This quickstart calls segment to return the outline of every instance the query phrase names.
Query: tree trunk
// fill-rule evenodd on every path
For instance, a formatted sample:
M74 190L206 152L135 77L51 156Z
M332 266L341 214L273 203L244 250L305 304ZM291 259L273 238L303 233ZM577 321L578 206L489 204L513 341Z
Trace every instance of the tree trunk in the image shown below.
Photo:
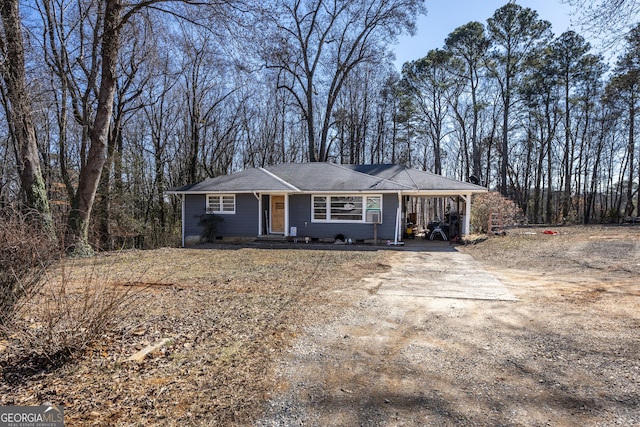
M635 162L634 158L635 152L635 143L634 139L635 125L635 98L632 94L629 107L629 123L628 146L628 154L629 158L628 163L629 166L628 179L626 191L626 197L625 216L630 217L633 215L634 208L633 199L633 183L635 168L634 170Z
M472 174L479 179L482 179L481 168L481 154L478 139L478 133L479 115L480 107L477 100L477 83L476 70L471 68L471 91L472 99L473 117L471 143L472 141Z
M545 142L546 138L543 131L540 132L540 146L538 149L535 173L534 198L533 215L533 223L538 224L541 217L542 195L543 194L542 187L542 180L544 164L544 161L546 146Z
M315 113L313 101L313 76L309 73L307 73L307 87L305 95L306 97L306 111L304 112L307 125L308 143L308 158L309 162L325 161L320 157L322 153L318 153L316 149L315 132L315 124L314 117Z
M90 145L85 163L81 167L78 186L69 218L70 242L72 252L77 255L91 255L92 251L89 242L89 223L99 182L108 153L108 137L113 111L114 96L116 87L116 67L119 47L120 15L122 7L121 0L106 0L101 59L102 61L101 80L99 89L97 109L90 133Z
M567 83L565 85L565 141L562 165L564 172L564 190L562 196L562 223L566 222L569 216L571 204L572 172L573 166L574 148L571 132L571 127L570 94L568 82L570 80L568 74L565 78Z
M509 130L508 128L509 124L509 115L511 99L510 89L510 70L507 68L504 98L503 122L501 148L502 152L500 168L500 192L503 196L508 197L509 193L507 185L508 160L509 140L508 142Z
M590 189L587 198L585 209L585 214L584 223L588 225L591 221L591 218L593 214L597 185L597 179L599 172L600 165L602 153L604 145L604 137L605 139L604 129L602 135L598 138L596 154L595 155L594 164L592 169L591 178Z
M553 199L554 201L553 190L553 182L552 178L553 166L552 157L553 153L551 140L548 141L546 157L547 155L547 191L545 215L545 221L547 224L551 224L554 218Z
M34 209L40 213L44 229L53 237L55 235L46 188L40 165L35 129L33 123L26 84L24 49L21 26L19 4L18 0L5 0L0 7L4 32L3 49L7 58L1 66L2 76L6 85L8 99L10 104L7 108L7 114L11 135L16 145L18 157L17 161L22 187L28 207Z

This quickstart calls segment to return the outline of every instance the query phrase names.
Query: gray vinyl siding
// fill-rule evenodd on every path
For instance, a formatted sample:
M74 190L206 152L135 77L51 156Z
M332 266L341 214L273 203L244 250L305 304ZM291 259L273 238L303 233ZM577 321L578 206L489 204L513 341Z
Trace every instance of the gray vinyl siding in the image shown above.
M258 233L258 201L253 194L236 194L236 201L235 214L216 214L223 220L217 224L217 235L224 237L255 237ZM185 237L193 239L201 234L202 229L198 224L200 217L205 214L206 208L206 195L185 195L185 215L184 222Z
M369 240L374 238L374 224L365 223L311 222L311 211L312 195L304 194L306 195L291 195L289 199L290 217L290 227L297 227L297 236L302 237L308 236L312 238L327 239L332 239L341 233L345 238L355 240ZM397 194L384 194L382 203L383 215L382 223L377 226L378 239L383 240L393 240L395 233L395 225L398 202Z
M374 225L367 223L340 223L334 222L320 223L311 221L311 210L312 196L308 194L302 195L289 195L289 227L297 227L297 236L302 237L307 236L314 239L332 239L341 234L346 238L350 238L354 240L370 240L374 238ZM258 199L252 194L236 194L236 214L217 214L223 221L218 223L217 234L222 237L254 237L258 235ZM205 214L206 195L200 195L186 194L185 199L185 207L184 228L186 240L193 242L200 237L202 229L198 224L200 217ZM382 223L377 225L378 240L394 240L396 215L398 204L397 194L384 194L382 206L383 214ZM269 210L269 195L263 195L263 209ZM263 221L263 233L267 231L264 211L259 219Z

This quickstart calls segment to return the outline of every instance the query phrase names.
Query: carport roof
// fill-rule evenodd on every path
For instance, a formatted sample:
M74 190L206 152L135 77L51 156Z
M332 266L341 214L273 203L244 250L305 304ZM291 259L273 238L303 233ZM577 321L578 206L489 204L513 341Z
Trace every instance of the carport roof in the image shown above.
M448 192L453 191L458 192L469 193L486 192L486 188L469 183L449 178L432 173L404 167L404 166L392 164L384 164L382 165L345 165L344 167L349 168L367 174L388 180L408 187L417 192L430 191L439 192L443 191Z
M232 174L207 179L199 183L188 185L170 190L169 194L234 193L297 193L364 192L368 193L387 192L401 192L406 194L423 195L464 194L486 192L484 187L409 168L399 165L339 165L331 163L289 163L265 168L255 168Z

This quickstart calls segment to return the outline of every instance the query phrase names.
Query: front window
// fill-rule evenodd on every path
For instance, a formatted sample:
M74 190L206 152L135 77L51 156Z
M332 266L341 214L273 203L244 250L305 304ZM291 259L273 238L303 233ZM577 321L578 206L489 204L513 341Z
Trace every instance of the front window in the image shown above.
M330 199L330 221L362 221L362 217L363 211L362 207L363 203L363 197L359 196L332 196Z
M312 201L313 208L312 213L312 220L315 222L366 222L366 211L374 206L376 210L381 210L381 196L360 196L343 195L339 196L313 196Z
M313 196L313 202L312 221L327 221L327 201L328 197L322 196Z
M207 195L206 210L206 214L235 214L235 195Z

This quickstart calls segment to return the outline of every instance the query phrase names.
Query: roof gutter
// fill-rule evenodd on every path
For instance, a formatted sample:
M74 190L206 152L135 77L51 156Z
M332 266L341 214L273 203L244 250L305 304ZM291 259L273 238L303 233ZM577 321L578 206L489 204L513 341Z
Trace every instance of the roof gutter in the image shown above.
M476 189L472 190L433 190L411 191L407 191L402 193L407 196L418 197L436 197L459 196L465 196L471 194L484 193L488 191L487 189Z

